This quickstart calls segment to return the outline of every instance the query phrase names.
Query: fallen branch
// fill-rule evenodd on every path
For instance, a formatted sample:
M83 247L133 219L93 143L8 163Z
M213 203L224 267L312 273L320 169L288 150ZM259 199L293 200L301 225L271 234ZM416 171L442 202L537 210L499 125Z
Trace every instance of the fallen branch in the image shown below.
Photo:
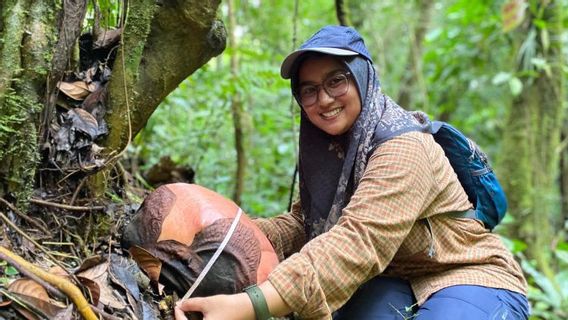
M9 262L15 262L14 267L19 268L28 269L21 272L30 272L52 285L60 290L70 298L76 306L78 311L83 317L86 320L98 320L98 318L81 292L81 290L68 280L59 276L49 273L34 265L2 246L0 246L0 258Z
M75 206L56 203L51 202L33 198L32 199L31 197L30 202L35 204L53 207L55 207L72 211L93 211L104 210L106 206L91 206L93 207Z
M64 297L63 293L58 289L53 286L32 272L20 265L20 263L11 258L0 253L0 258L6 261L16 268L20 273L41 285L43 287L53 296L59 299L63 299Z

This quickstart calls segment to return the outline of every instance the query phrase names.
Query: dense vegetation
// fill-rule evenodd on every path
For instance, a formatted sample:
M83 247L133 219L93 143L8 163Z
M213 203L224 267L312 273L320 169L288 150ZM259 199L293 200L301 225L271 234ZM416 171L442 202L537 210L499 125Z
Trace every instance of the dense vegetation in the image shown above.
M155 182L151 175L157 164L175 167L177 178L190 179L237 201L250 215L271 216L286 211L291 198L297 197L296 163L299 109L291 97L289 83L279 77L281 59L323 25L340 23L354 26L364 36L380 76L383 91L407 109L425 111L433 118L449 121L475 140L488 154L508 196L510 212L496 231L519 259L529 281L533 319L568 319L568 58L568 0L404 0L311 0L139 1L105 0L72 2L57 0L11 0L0 3L0 217L3 221L0 247L11 247L27 258L41 246L20 246L21 236L44 234L65 240L78 257L99 251L99 238L108 238L109 244L123 221L118 216L132 211ZM77 138L73 146L66 145L65 134L94 124L84 121L59 123L66 119L82 119L75 111L91 104L100 111L94 132L88 141ZM91 82L92 71L97 69L96 80L108 84L108 99L101 88L80 91L97 100L78 98L63 89L60 83ZM108 31L114 37L101 47L110 50L85 66L76 66L90 38L92 50ZM18 271L0 259L0 285L18 276ZM67 215L67 205L87 213L78 218ZM14 226L31 225L31 229L19 230Z
M444 1L365 1L347 1L346 17L365 37L381 77L383 90L409 109L423 109L433 117L451 122L476 140L489 155L513 202L506 222L497 230L520 259L531 281L531 298L536 316L548 319L558 319L568 316L568 247L565 223L568 209L562 200L566 195L560 184L568 169L560 164L566 155L566 140L549 142L547 136L533 137L540 143L556 149L552 165L554 185L550 189L530 178L530 190L510 182L518 170L535 170L534 158L521 169L512 168L511 161L523 162L535 149L522 150L524 135L511 136L515 118L521 118L525 90L537 95L548 95L547 90L531 89L540 76L556 79L561 95L555 103L559 109L556 130L566 129L566 63L568 36L566 29L566 1L556 1L557 17L546 16L539 7L540 1ZM298 107L291 103L288 82L279 78L279 64L285 55L320 27L327 24L337 24L336 8L333 1L235 1L233 11L224 3L222 13L226 22L232 17L236 23L227 27L234 38L225 52L182 83L159 107L133 145L130 154L143 160L148 167L168 154L176 163L192 167L196 171L195 181L230 197L235 196L237 164L233 102L236 95L242 103L243 114L238 120L243 133L246 162L241 202L246 211L254 215L269 216L285 211L288 204L296 160ZM523 222L532 215L519 210L533 210L546 207L549 212L536 212L548 226L544 250L548 252L540 263L530 247L535 242L534 233L524 231ZM527 200L519 200L526 191L536 198L536 205L526 205ZM553 55L551 42L556 42L561 49ZM555 19L561 19L561 31L554 30ZM520 129L537 135L528 125ZM238 60L237 68L231 63L233 58Z

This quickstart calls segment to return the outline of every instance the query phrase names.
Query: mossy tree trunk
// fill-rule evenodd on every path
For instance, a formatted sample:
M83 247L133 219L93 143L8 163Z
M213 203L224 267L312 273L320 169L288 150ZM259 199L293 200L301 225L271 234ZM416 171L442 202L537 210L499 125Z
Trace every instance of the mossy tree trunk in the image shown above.
M539 268L551 279L554 272L550 263L550 254L555 236L562 226L560 222L559 159L560 139L563 121L564 97L564 78L561 36L562 32L563 6L561 1L552 1L536 11L542 13L541 19L546 21L546 31L531 24L535 16L530 16L524 25L516 32L518 37L523 39L519 43L519 52L520 60L518 71L524 86L522 93L515 98L508 112L507 123L504 133L504 149L501 156L502 160L500 172L503 173L503 183L509 197L509 213L515 217L515 223L509 232L530 244L527 254L536 260ZM532 44L536 50L534 55L520 49ZM547 63L539 67L534 64L535 59L541 59ZM538 1L538 6L544 5Z
M337 19L339 24L343 26L352 26L349 16L347 0L335 0L335 6Z
M19 207L25 206L26 200L31 194L38 161L38 119L44 105L45 91L45 83L49 73L52 53L56 45L57 25L60 21L56 8L62 5L55 0L36 1L26 0L7 0L0 2L0 189L0 196L11 199Z
M430 23L434 1L430 0L415 0L414 2L418 9L418 18L412 30L409 34L410 39L409 43L410 47L406 64L406 71L403 77L397 101L402 107L410 109L418 109L428 111L426 92L422 67L424 39Z
M45 132L54 114L54 84L65 71L75 72L77 67L70 64L87 7L87 0L2 0L0 6L0 196L8 199L24 206L36 186L37 169L40 157L38 141L44 141L38 132ZM129 141L144 125L161 101L187 77L213 57L225 49L225 30L222 22L217 19L217 11L220 1L161 1L129 1L122 38L112 70L105 107L107 112L105 117L110 132L103 143L106 148L103 156L107 161L124 150ZM75 10L74 16L82 19L69 19L71 10ZM75 34L69 30L79 30Z

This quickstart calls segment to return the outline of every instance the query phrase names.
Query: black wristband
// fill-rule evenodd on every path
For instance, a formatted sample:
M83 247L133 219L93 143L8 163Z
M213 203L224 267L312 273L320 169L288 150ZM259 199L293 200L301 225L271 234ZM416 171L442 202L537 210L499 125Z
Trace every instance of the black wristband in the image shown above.
M272 319L267 305L266 300L260 288L255 284L254 284L244 289L244 290L248 295L252 303L254 309L256 320L267 320Z

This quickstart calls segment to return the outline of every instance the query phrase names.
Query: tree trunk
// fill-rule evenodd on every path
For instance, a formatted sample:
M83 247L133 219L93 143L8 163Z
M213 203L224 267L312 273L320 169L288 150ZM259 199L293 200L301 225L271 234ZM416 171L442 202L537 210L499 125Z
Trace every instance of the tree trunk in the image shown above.
M346 0L335 0L336 14L339 24L343 26L351 26L351 23L349 18L348 9L348 5Z
M185 1L164 1L158 6L151 0L129 2L127 22L124 32L123 45L119 50L113 69L113 75L109 85L109 104L112 109L107 118L110 128L110 132L106 143L109 152L118 151L125 147L129 137L136 135L143 127L160 102L186 78L213 57L221 53L225 47L226 33L222 22L216 16L220 1L201 1L197 0ZM130 118L131 128L127 125Z
M49 141L45 135L53 125L54 107L57 94L54 87L65 76L77 70L77 66L69 65L77 42L86 6L87 0L5 0L0 2L0 190L0 197L8 197L13 202L24 205L34 189L38 170L39 160L49 162L41 165L42 170L56 173L62 169L52 165L53 160L37 151L48 147ZM107 98L104 102L106 111L105 119L109 126L109 133L105 140L104 164L117 159L120 152L143 126L161 101L187 77L211 58L223 51L225 44L225 32L223 24L216 16L220 1L162 1L159 6L152 0L128 2L127 17L108 86ZM102 168L95 168L84 173L88 175Z
M32 193L34 178L38 161L37 126L39 115L44 105L45 79L50 72L49 68L50 60L53 51L57 30L56 1L7 0L0 2L0 117L0 196L10 198L19 207L25 206L27 200Z
M241 197L244 191L246 173L247 153L246 143L248 134L246 116L243 103L238 88L235 88L231 100L231 107L235 137L235 148L237 156L237 163L235 177L235 186L233 194L233 201L240 205L241 201ZM234 0L228 0L229 30L229 45L232 50L230 62L231 75L234 83L237 84L239 76L239 62L236 38L236 28L237 24L235 11Z
M410 47L407 60L406 72L402 80L397 102L404 108L428 110L426 104L428 100L426 96L426 91L422 71L423 44L425 35L431 19L432 9L434 1L430 0L418 0L414 2L418 9L418 19L417 23L410 34ZM418 98L416 103L412 100L418 96ZM417 105L418 101L422 105ZM414 103L415 105L410 105Z
M503 183L509 197L509 213L515 217L515 223L510 232L530 244L527 255L536 260L539 268L551 279L554 273L550 264L550 255L554 237L562 226L559 222L559 159L558 152L563 121L564 89L562 46L561 40L562 28L562 9L561 1L551 1L543 10L544 14L541 18L547 21L550 45L540 35L536 37L538 51L537 55L546 60L551 70L536 70L530 75L523 78L524 89L520 96L515 99L508 113L507 124L504 134L504 147L501 166L504 176ZM520 29L517 35L529 35L537 29L528 23L528 29ZM519 74L527 74L526 65L519 67ZM531 61L534 57L523 56Z
M562 141L561 146L560 177L561 185L560 189L561 195L562 220L565 224L568 223L568 120L565 119L563 129Z

